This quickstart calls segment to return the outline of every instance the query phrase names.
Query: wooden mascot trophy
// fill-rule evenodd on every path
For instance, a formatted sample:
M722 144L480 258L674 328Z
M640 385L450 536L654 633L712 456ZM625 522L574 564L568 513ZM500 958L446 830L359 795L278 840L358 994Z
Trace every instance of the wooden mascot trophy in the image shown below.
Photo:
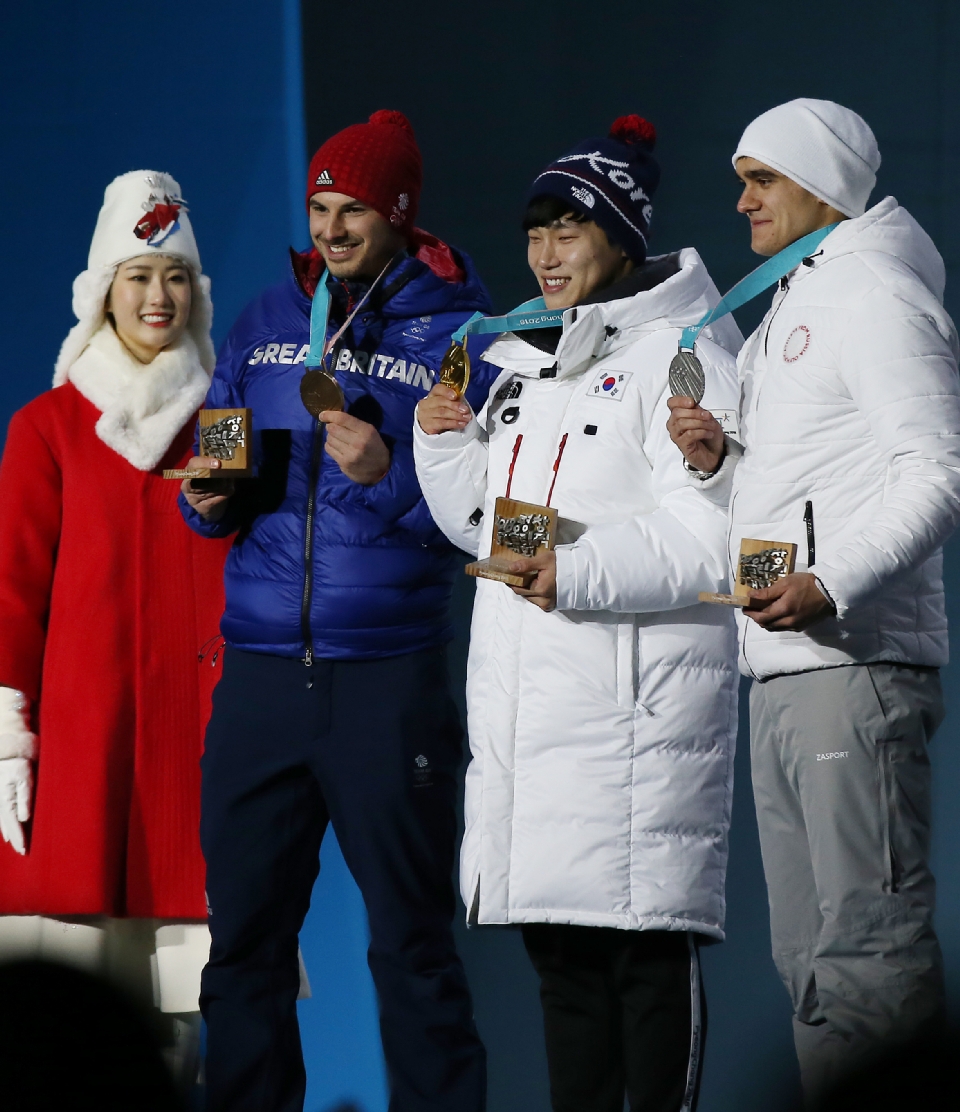
M744 538L741 543L734 589L733 594L700 592L698 601L744 607L749 605L751 591L763 589L772 585L778 580L794 571L797 547L794 543L750 539Z
M466 565L464 571L469 575L503 582L511 586L528 586L536 576L536 572L518 573L510 570L510 566L520 557L531 557L541 550L552 550L555 544L558 514L555 508L527 503L504 497L498 497L495 504L494 524L490 556Z
M222 409L217 408L199 410L199 454L219 460L222 466L218 469L203 468L195 469L181 468L164 470L164 479L174 479L209 480L213 482L219 480L251 477L253 473L252 462L252 412L250 408Z

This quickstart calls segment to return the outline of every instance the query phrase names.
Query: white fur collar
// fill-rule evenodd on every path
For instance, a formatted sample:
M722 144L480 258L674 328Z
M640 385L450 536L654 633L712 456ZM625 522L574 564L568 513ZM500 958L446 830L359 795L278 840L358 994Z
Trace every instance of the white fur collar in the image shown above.
M83 396L103 412L95 425L98 437L140 471L152 470L160 461L181 429L203 402L209 386L209 376L201 364L197 347L189 332L185 332L176 346L160 352L149 365L136 360L120 341L110 323L106 321L93 335L85 349L69 368L68 377Z

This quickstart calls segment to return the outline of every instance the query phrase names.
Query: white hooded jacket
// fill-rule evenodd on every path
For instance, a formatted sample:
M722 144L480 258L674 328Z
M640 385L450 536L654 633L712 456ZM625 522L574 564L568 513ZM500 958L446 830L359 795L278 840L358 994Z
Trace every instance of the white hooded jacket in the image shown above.
M823 240L820 251L794 271L740 354L742 459L737 446L702 490L722 505L730 498L730 559L735 562L742 537L797 543L797 570L816 573L836 605L838 613L802 633L766 631L738 612L741 671L757 678L847 664L887 661L939 667L947 662L947 627L943 597L941 547L960 519L960 388L955 327L942 307L945 265L928 235L890 196L858 218L845 221ZM804 516L807 501L813 510L815 562L810 563Z
M667 371L683 327L698 320L719 297L696 251L683 250L677 271L650 290L568 311L555 356L510 333L493 344L483 358L504 369L482 411L464 430L429 436L415 425L415 454L421 486L436 521L453 543L474 554L489 554L495 499L508 491L519 500L555 506L559 510L558 609L547 614L497 582L478 580L471 636L467 695L472 759L467 776L460 886L472 920L482 923L552 922L625 928L692 930L723 938L724 888L736 723L735 649L732 618L726 609L697 603L697 593L725 585L725 515L692 490L666 430ZM735 364L740 335L728 317L700 347L709 386L703 403L716 411L736 409Z

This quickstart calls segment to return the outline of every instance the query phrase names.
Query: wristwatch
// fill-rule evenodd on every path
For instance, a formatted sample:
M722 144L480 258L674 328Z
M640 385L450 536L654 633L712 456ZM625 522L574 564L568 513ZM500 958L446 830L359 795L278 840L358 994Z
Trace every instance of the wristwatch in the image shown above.
M716 471L709 472L700 470L694 467L684 458L683 462L685 470L699 481L705 481L713 477L719 470L719 464ZM722 456L721 463L722 465Z

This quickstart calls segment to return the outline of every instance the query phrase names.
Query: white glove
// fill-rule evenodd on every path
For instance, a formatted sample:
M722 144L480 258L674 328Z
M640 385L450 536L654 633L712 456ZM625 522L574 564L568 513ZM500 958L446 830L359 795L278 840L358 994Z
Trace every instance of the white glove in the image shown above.
M5 841L19 854L25 855L26 849L22 824L30 818L30 803L32 795L32 762L22 757L0 759L0 833Z
M22 693L7 687L0 687L0 835L21 855L27 853L22 824L29 820L33 784L32 761L37 755L37 740L28 727L28 701Z

